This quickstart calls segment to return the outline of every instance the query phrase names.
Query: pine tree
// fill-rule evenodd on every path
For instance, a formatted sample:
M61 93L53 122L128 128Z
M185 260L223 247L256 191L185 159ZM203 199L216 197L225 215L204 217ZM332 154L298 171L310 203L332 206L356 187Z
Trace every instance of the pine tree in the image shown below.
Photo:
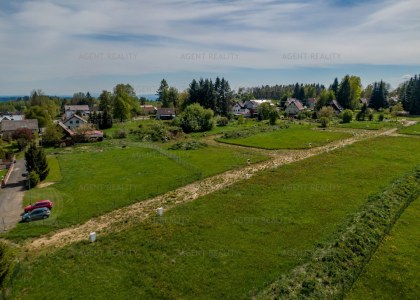
M351 96L351 92L350 79L349 75L346 75L343 79L339 86L337 93L337 100L342 107L346 109L350 108Z
M169 86L166 80L162 78L159 89L157 91L158 101L160 101L163 108L164 107L169 107L169 101L168 97L169 93L168 94Z
M333 84L331 85L329 89L332 90L336 98L337 96L339 85L337 77L334 80Z
M37 151L36 159L38 163L38 172L37 172L40 178L40 181L42 181L47 178L47 177L49 173L49 169L47 159L45 152L43 148L38 148Z
M29 173L34 172L38 174L40 178L41 181L45 179L48 175L49 173L49 169L47 160L46 155L43 149L41 148L37 148L36 144L32 143L29 147L25 154L26 166L27 169Z

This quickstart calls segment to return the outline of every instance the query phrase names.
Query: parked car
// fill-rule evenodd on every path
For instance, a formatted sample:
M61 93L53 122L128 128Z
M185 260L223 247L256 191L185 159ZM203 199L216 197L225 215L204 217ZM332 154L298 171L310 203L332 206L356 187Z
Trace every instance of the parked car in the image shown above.
M50 211L53 207L53 202L49 200L42 200L35 203L36 204L31 204L27 206L24 208L24 212L26 213L38 208L42 208L44 207L49 209Z
M48 208L45 207L41 208L37 208L33 210L22 215L22 222L29 222L37 220L44 219L48 218L50 215L50 211Z
M27 177L29 173L27 172L29 171L24 171L22 174L23 177Z

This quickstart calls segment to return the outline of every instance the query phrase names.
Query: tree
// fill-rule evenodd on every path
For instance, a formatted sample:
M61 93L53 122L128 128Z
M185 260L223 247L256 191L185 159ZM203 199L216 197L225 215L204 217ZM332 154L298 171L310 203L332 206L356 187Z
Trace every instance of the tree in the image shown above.
M270 112L276 109L273 107L268 103L262 103L262 104L258 106L257 110L257 114L258 120L265 120L269 119Z
M178 90L174 87L170 87L167 93L167 100L169 104L168 105L173 107L176 108L178 107L178 100L179 94Z
M178 116L176 121L185 133L194 132L207 131L212 129L213 125L213 118L214 112L210 109L205 109L199 104L195 103L186 107L184 111Z
M346 75L342 80L339 86L339 88L337 92L337 100L342 107L346 109L351 107L351 89L350 76Z
M99 97L99 110L105 112L107 112L109 115L112 111L112 93L108 91L104 90L103 90Z
M128 84L119 84L114 87L113 96L113 117L120 120L122 122L130 119L133 114L137 114L140 110L137 97L133 88Z
M399 87L400 91L399 96L402 101L402 104L405 110L410 112L410 114L414 114L416 115L420 114L420 76L416 75Z
M39 127L45 127L49 125L52 121L49 111L45 107L37 106L32 106L26 111L25 112L25 118L28 119L37 119Z
M376 82L375 81L373 90L369 103L369 107L370 107L377 110L381 108L387 108L389 105L387 98L388 98L388 91L386 85L383 81L378 82L380 83Z
M399 103L395 104L395 105L391 107L391 112L392 116L396 118L396 121L398 116L403 110L404 110L402 104L400 103Z
M354 109L358 106L361 93L361 81L360 77L356 76L351 76L349 77L350 85L350 100L349 107L350 109Z
M274 109L272 109L269 113L269 121L270 125L275 125L277 120L279 117L279 116L278 112Z
M131 116L130 111L130 106L127 101L125 97L126 96L121 95L117 95L114 100L114 104L113 117L120 120L120 122L126 121L126 120L130 119Z
M42 148L38 148L35 143L31 143L28 149L25 153L26 167L29 173L33 171L34 172L38 174L41 181L45 179L48 176L49 170L48 164L45 152Z
M333 93L336 98L337 96L339 85L338 80L339 79L335 78L333 84L330 86L329 91L330 89Z
M16 140L18 144L19 151L21 151L26 148L26 147L29 143L35 139L34 135L33 135L31 130L27 128L20 128L16 130L15 130L12 135L12 139Z
M332 90L326 91L328 90L323 90L320 95L318 100L316 104L316 109L319 110L323 107L326 106L328 106L331 101L335 99L334 93Z
M322 117L329 119L327 120L332 120L333 116L334 118L335 113L333 108L329 106L324 106L326 107L321 107L323 108L319 111L318 116L320 118L324 118Z
M161 102L161 106L165 108L166 108L170 107L170 102L168 98L169 94L169 86L166 80L162 78L159 89L158 88L157 93L158 98L157 100Z
M56 126L58 125L51 123L46 129L42 137L42 141L43 145L50 146L56 145L56 144L60 143L64 136L64 135L61 130Z

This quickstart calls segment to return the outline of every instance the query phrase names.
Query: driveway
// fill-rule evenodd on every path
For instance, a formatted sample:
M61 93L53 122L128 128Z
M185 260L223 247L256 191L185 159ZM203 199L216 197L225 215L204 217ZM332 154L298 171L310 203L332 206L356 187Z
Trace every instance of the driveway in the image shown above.
M22 174L26 169L24 159L19 159L16 163L13 171L5 188L0 190L0 232L4 231L9 230L15 226L17 222L19 222L21 218L20 215L23 212L22 205L23 196L26 189L25 188L26 177L23 177Z

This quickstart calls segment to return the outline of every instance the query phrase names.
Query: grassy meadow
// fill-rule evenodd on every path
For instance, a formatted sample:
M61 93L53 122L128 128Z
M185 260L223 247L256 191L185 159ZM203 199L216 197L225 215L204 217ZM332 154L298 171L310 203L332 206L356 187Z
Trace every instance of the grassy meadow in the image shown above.
M105 299L112 295L116 299L138 298L147 299L238 299L249 298L258 293L273 281L302 263L307 259L316 244L329 240L334 233L367 199L368 195L376 193L385 187L394 179L411 170L420 159L417 139L402 137L382 137L350 145L345 148L327 153L272 170L259 173L249 179L166 212L163 218L154 217L123 232L100 238L96 243L80 242L66 247L56 252L22 261L19 273L13 282L14 290L13 296L19 299L58 298L82 299L91 297ZM63 172L63 182L70 176ZM38 282L43 282L43 288L39 289Z
M15 228L6 234L8 238L19 239L38 235L75 224L84 222L88 219L127 205L161 194L192 182L204 177L217 174L230 169L245 165L247 158L256 163L267 157L249 151L230 149L222 149L211 146L197 150L183 151L165 151L161 153L155 150L136 146L141 144L132 143L126 148L108 146L100 148L94 145L79 147L74 152L62 154L56 154L56 158L49 156L50 173L46 181L59 181L48 187L33 189L25 193L24 205L44 199L51 199L55 204L51 216L48 220L22 224L18 224Z
M411 126L406 127L399 129L399 131L398 132L402 134L415 135L416 135L420 136L420 122L416 124Z
M419 297L420 284L418 279L420 272L420 262L418 258L420 251L420 197L406 209L389 234L385 239L353 287L346 299L415 299Z
M324 145L336 140L343 139L351 137L351 134L342 132L332 132L334 131L316 129L312 127L304 126L296 126L269 132L264 132L249 136L250 137L236 138L220 138L216 140L225 143L243 146L267 149L305 149Z

